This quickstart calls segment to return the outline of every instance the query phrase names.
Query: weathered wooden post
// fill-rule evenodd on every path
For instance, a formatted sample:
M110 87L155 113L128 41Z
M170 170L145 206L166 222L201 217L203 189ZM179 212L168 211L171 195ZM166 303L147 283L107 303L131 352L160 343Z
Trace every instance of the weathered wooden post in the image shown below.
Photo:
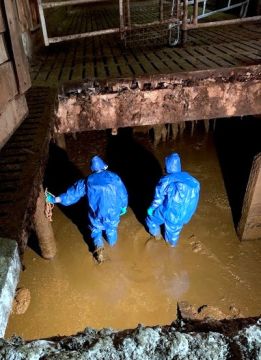
M45 197L43 187L41 186L39 194L36 205L36 210L34 216L34 224L36 233L38 238L39 244L41 251L42 257L46 259L53 259L56 254L56 244L54 235L51 223L49 221L45 216L44 212L45 208Z
M253 162L246 191L243 204L240 222L239 222L237 230L238 230L238 234L241 240L246 240L261 239L261 152L254 158Z

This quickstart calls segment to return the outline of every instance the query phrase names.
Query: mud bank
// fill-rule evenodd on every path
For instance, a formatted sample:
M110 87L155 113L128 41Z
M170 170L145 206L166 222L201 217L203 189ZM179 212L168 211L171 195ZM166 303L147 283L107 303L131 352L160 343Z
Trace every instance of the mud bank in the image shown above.
M261 319L256 318L236 319L218 321L209 319L202 321L180 318L169 326L145 327L141 325L131 330L115 331L111 329L96 330L91 328L87 328L74 336L38 340L26 342L19 337L14 337L9 340L0 339L0 359L6 359L33 360L42 359L70 359L99 360L104 359L111 360L123 359L136 360L171 359L180 360L191 359L211 360L234 359L247 359L258 360L261 356Z

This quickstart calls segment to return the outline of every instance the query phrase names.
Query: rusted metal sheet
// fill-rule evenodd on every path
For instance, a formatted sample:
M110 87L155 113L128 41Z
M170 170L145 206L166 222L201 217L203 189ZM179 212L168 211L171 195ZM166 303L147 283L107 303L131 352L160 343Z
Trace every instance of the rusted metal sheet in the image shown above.
M259 153L254 159L244 200L241 219L238 226L238 233L241 240L246 240L261 239L261 153Z
M171 123L184 121L248 115L261 113L261 65L255 65L247 67L190 72L162 76L158 75L134 79L120 79L116 81L106 81L98 83L93 81L64 86L59 95L59 104L55 126L58 133L92 130L133 126L152 125L163 123Z

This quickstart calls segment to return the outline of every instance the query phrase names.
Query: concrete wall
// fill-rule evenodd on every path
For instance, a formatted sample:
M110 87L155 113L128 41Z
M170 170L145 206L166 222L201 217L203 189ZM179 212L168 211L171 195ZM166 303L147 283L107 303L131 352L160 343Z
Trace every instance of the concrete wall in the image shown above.
M0 337L3 337L4 335L8 320L9 315L11 310L14 296L18 281L21 268L20 260L18 250L17 242L13 240L2 238L0 238Z

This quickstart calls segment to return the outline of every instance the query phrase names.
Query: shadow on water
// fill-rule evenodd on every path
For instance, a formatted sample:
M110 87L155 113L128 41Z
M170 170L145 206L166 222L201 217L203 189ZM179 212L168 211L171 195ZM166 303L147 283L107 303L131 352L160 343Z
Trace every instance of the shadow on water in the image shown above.
M66 152L58 147L54 144L50 144L49 159L46 170L44 182L44 188L48 187L48 190L56 196L64 192L78 180L85 177L83 173L69 160ZM85 242L88 245L89 251L94 251L88 227L87 206L86 197L84 197L74 205L66 206L58 205L63 213L75 224L81 233Z
M131 128L119 129L118 135L108 137L107 150L107 159L110 169L118 174L123 181L127 189L129 198L129 205L132 209L138 221L144 225L144 221L146 216L146 212L153 198L155 187L162 174L162 170L158 161L150 151L137 141L133 137Z
M261 151L261 142L260 138L261 130L261 122L260 118L250 117L244 117L243 119L239 118L221 119L217 120L217 124L215 134L215 142L223 175L224 181L232 212L234 223L236 227L240 219L244 196L247 185L254 156Z

